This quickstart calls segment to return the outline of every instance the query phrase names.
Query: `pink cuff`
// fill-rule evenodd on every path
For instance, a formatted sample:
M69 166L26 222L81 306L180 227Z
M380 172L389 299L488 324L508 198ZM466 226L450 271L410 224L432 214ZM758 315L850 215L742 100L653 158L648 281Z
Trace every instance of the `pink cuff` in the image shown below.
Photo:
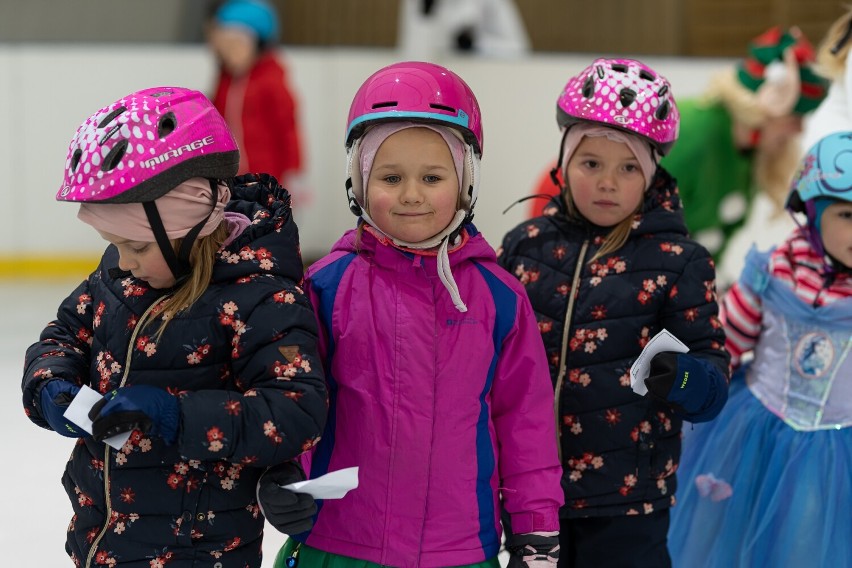
M559 521L558 508L549 509L513 514L511 516L511 525L513 534L523 534L542 531L558 531L560 526Z

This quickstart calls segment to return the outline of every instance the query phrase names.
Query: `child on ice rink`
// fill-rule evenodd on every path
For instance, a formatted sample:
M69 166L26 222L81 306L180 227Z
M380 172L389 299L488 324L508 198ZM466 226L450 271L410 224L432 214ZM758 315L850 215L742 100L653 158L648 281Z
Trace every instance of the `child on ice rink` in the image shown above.
M76 566L120 566L130 568L220 566L260 567L264 520L257 502L256 485L264 469L295 457L317 442L327 414L325 382L318 353L316 318L301 287L302 265L287 192L268 176L232 179L240 159L237 146L221 115L200 92L178 87L158 87L134 92L97 111L79 127L68 149L64 180L56 199L79 204L78 216L109 242L98 267L60 304L56 318L27 351L22 385L24 410L35 424L76 440L62 479L74 511L67 533L66 550ZM90 435L64 414L83 386L96 390ZM102 441L124 432L131 435L117 450Z
M852 493L852 288L852 131L826 135L805 154L786 205L800 226L770 251L751 250L741 277L724 297L722 314L735 373L729 403L714 423L698 426L686 440L679 476L685 481L678 493L678 506L674 508L670 536L673 558L679 566L734 567L769 566L780 567L852 565L849 504Z
M558 162L564 186L555 213L526 221L505 235L498 262L522 282L532 302L546 348L555 395L566 505L560 510L560 568L662 568L670 565L666 542L670 508L675 491L682 420L707 421L716 416L726 401L728 360L716 301L714 263L706 249L689 238L674 180L657 162L677 140L679 116L669 81L641 62L625 59L599 59L568 81L557 101L557 121L563 133ZM651 361L646 395L640 396L631 387L630 369L650 339L665 328L689 348L689 353L658 352Z
M430 63L402 62L380 69L363 83L352 102L345 136L349 157L347 189L350 210L359 217L358 227L344 234L330 254L309 268L306 286L320 321L322 353L330 390L330 420L308 468L310 479L346 467L359 467L359 485L340 499L322 499L312 528L287 541L275 565L317 568L442 567L496 568L501 539L500 507L510 514L515 534L508 544L513 568L555 567L558 556L558 510L562 501L547 364L534 316L521 285L497 265L494 250L470 222L479 190L479 162L484 144L478 102L467 84L451 70ZM261 501L273 524L289 491L280 488L292 478L269 475L261 483Z

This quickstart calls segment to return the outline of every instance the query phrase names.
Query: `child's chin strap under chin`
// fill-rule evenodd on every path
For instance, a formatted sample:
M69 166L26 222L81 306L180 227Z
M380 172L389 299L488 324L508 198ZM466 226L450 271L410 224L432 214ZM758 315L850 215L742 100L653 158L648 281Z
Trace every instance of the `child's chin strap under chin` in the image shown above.
M394 238L378 229L371 219L366 211L362 211L361 216L372 228L385 236L397 246L415 250L431 249L437 246L437 262L438 276L451 298L456 309L461 312L466 312L468 308L461 298L458 287L452 273L449 258L449 244L455 244L458 240L460 231L469 215L467 211L461 209L456 211L454 218L442 232L427 240L416 243L411 243Z
M443 238L439 247L437 257L437 266L439 278L450 295L456 309L462 313L467 311L467 307L461 298L458 287L451 270L448 251L451 238L454 241L458 239L458 232L454 230ZM456 216L451 226L456 224L460 227L464 220L466 215L464 211L457 211Z

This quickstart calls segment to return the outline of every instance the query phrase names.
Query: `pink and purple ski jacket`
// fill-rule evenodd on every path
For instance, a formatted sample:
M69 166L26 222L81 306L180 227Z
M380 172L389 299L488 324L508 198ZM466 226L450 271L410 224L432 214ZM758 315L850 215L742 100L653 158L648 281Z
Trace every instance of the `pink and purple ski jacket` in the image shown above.
M516 279L497 265L494 250L471 224L463 232L464 243L448 254L452 271L468 311L458 312L437 274L436 256L402 250L381 241L370 231L348 231L325 257L308 269L306 284L320 324L320 350L325 362L330 400L329 420L321 441L312 456L309 477L344 468L359 466L359 486L341 499L320 501L314 529L295 538L324 551L396 567L437 567L481 562L497 555L501 541L500 504L510 514L514 533L559 530L558 511L563 502L557 453L552 388L540 333L526 294Z

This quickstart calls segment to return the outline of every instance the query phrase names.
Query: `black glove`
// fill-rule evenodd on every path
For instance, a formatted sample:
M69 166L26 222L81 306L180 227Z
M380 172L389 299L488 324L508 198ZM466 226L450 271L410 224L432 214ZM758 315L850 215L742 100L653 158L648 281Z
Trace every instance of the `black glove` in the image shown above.
M690 415L701 411L711 398L713 386L712 379L708 370L699 359L685 353L665 352L660 352L653 357L650 363L649 377L645 379L645 384L650 394L656 398L669 404L679 413L683 415Z
M506 568L555 568L558 563L560 546L558 534L552 535L541 533L528 533L526 534L512 535L507 543L507 548L510 554L509 562Z
M313 525L313 518L317 511L316 502L311 495L304 493L297 493L284 488L283 486L307 479L301 467L296 462L288 461L268 469L262 475L258 483L257 496L261 511L266 518L276 529L285 534L290 535L298 534L309 530Z
M94 405L89 413L89 418L93 421L92 428L93 436L97 441L137 429L146 434L161 437L169 446L176 441L180 420L180 406L177 398L163 389L147 385L120 387L106 394L103 399Z
M55 431L63 436L72 438L89 437L88 433L64 417L64 413L81 388L69 381L58 379L51 379L40 388L39 401L42 416Z

